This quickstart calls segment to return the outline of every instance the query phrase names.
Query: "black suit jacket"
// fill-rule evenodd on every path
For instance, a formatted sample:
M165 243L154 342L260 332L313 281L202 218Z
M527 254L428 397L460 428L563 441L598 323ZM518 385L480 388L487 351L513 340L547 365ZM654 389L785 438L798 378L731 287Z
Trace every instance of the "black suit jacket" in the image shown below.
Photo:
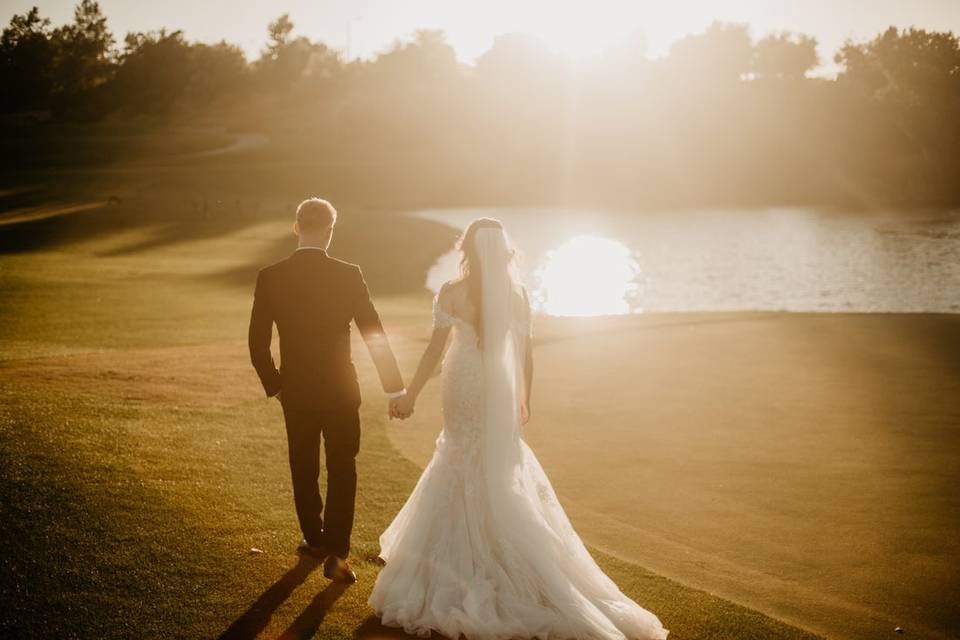
M285 405L289 402L330 408L359 406L360 396L356 372L352 362L350 343L350 322L355 322L372 356L385 391L394 392L404 389L401 375L359 267L330 257L320 249L299 249L289 258L261 270L258 275L250 321L248 338L251 360L268 397L282 391ZM281 366L277 369L271 353L272 327L276 323L279 336Z

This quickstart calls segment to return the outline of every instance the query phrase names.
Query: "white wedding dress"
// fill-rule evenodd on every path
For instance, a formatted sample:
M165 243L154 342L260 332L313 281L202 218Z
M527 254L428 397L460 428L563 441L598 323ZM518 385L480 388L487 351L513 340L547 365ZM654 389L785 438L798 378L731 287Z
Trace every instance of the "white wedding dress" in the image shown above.
M625 596L596 564L573 529L536 457L519 435L518 394L519 361L529 335L530 313L527 304L518 304L510 276L498 279L503 250L503 231L483 229L476 237L484 246L483 311L484 337L482 348L474 327L434 302L434 326L452 326L452 343L442 364L443 427L432 458L403 508L380 538L381 556L385 563L368 602L388 626L402 627L407 633L425 636L434 631L453 640L462 635L471 640L543 639L666 639L667 633L656 616Z

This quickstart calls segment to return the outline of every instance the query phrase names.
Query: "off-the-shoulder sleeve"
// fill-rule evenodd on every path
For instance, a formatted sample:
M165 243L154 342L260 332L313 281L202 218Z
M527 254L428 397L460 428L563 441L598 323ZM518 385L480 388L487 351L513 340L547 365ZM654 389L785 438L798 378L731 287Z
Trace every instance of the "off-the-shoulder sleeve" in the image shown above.
M433 328L448 328L454 325L455 319L450 311L444 308L443 304L441 302L439 294L434 297L433 304Z

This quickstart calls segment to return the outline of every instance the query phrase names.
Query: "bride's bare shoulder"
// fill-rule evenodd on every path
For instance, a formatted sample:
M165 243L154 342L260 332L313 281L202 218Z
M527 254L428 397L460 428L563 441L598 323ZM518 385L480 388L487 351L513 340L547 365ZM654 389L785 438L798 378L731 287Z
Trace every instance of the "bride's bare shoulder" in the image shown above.
M438 294L438 302L441 308L462 318L471 319L474 314L474 307L470 300L469 285L465 279L457 278L446 282L441 288Z

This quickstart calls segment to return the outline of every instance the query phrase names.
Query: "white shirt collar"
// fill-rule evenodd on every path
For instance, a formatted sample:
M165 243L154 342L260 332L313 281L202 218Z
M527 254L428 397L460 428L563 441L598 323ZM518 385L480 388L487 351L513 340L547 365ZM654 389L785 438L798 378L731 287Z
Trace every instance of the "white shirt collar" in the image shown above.
M325 252L326 252L326 249L316 246L300 246L295 250L297 251L309 249L314 250L319 250Z

